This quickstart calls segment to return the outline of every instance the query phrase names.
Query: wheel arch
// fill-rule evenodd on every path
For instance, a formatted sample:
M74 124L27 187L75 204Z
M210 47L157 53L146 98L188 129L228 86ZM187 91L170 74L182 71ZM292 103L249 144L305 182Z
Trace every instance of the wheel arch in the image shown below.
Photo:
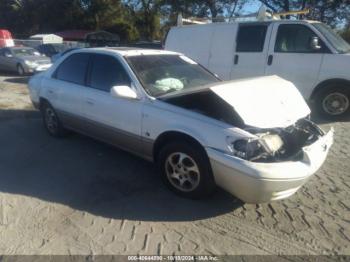
M41 110L43 105L46 103L47 104L51 105L49 101L45 98L44 97L40 97L39 100L39 105L38 106L39 110Z
M197 146L202 149L205 154L207 155L203 145L201 144L199 140L190 135L180 131L166 131L164 132L158 136L154 143L152 153L154 161L155 160L156 160L161 149L164 145L172 141L179 140L193 144Z
M350 80L348 80L340 78L336 78L332 79L328 79L323 81L316 86L313 91L311 95L309 100L313 102L315 98L318 93L323 90L332 86L336 85L345 86L345 87L350 89Z

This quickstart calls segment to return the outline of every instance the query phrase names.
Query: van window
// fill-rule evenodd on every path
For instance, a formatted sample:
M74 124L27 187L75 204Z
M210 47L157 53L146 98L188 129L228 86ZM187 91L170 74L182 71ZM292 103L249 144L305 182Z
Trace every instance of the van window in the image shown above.
M262 52L264 47L264 45L267 29L267 25L240 25L237 37L237 42L236 51L239 52Z
M91 71L90 78L90 86L93 88L108 92L110 92L111 87L118 85L130 85L130 79L125 71L123 67L116 58L108 55L94 55L92 61Z
M54 74L54 77L60 80L69 82L81 85L85 85L85 80L86 70L88 65L89 59L89 54L85 53L81 53L77 54L74 54L65 59L60 65Z
M315 53L315 51L310 45L312 37L318 37L311 29L304 25L296 24L286 24L279 26L275 46L275 52L290 53ZM323 47L323 43L320 43Z

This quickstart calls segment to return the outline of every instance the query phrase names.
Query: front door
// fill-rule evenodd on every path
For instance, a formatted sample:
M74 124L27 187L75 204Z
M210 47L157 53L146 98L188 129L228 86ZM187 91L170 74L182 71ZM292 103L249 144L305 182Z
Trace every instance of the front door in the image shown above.
M88 87L84 95L83 109L86 120L86 129L93 135L109 143L113 144L126 150L138 153L142 152L141 139L141 120L142 104L141 100L112 97L110 91L113 86L122 85L131 85L131 81L128 75L122 65L116 57L110 55L98 54L93 54L90 70L90 74L88 78Z
M309 25L305 24L288 23L280 24L274 24L272 41L270 43L268 60L267 58L265 75L277 75L294 83L305 98L309 97L316 83L321 64L323 59L324 53L330 51L320 39L319 43L321 48L318 50L312 49L311 41L314 37L318 37L317 33Z
M0 69L6 71L12 71L16 70L16 62L14 57L13 56L12 52L7 48L5 48L1 50L0 55Z

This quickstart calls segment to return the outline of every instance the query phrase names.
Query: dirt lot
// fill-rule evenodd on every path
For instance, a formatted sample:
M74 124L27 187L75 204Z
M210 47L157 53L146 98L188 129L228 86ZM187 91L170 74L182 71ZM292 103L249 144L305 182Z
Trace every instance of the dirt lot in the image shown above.
M25 83L28 79L2 75L0 81L0 254L199 254L350 254L350 122L343 122L321 125L326 129L333 125L336 132L335 141L325 165L298 193L289 199L262 205L252 205L244 204L222 191L205 201L192 201L179 198L168 191L162 184L149 163L122 151L80 135L74 134L64 139L55 139L48 136L43 128L39 113L31 107Z

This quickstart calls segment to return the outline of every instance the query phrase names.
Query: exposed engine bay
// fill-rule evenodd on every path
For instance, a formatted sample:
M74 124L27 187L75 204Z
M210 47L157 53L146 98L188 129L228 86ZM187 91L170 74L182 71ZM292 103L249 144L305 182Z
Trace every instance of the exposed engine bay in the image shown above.
M192 93L181 96L168 97L162 100L168 103L202 114L221 121L240 128L256 136L255 138L232 140L227 141L229 149L233 155L248 161L259 162L265 162L298 161L303 157L303 153L302 148L313 143L325 134L316 124L306 118L302 118L293 124L285 128L273 128L265 129L247 126L239 115L231 105L226 102L220 97L210 90Z
M257 162L266 162L295 161L301 160L303 156L302 152L302 148L316 142L324 133L318 126L308 119L304 118L299 120L294 124L286 128L263 129L248 127L245 130L257 136L257 138L249 139L236 140L233 144L232 148L235 155L246 160Z
M241 128L244 127L244 122L231 106L216 94L210 90L207 90L196 93L188 94L189 95L178 96L162 99L164 101L171 104L202 114L215 119Z

